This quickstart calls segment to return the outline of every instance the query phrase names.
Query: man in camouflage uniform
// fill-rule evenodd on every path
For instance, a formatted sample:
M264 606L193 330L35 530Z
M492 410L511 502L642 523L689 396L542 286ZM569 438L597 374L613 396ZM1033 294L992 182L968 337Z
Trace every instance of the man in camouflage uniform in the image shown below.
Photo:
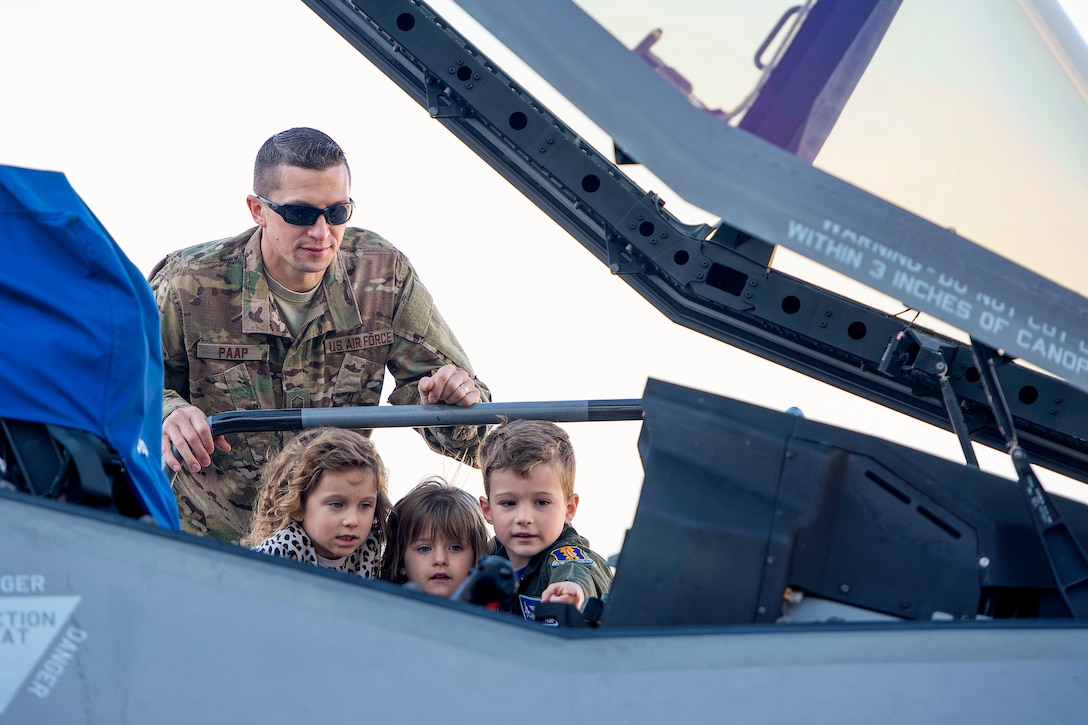
M173 252L153 269L150 280L160 310L165 373L162 452L164 463L176 473L174 486L184 530L236 543L246 532L262 465L282 447L284 433L263 432L212 438L206 416L231 410L378 405L387 367L397 382L389 401L395 404L443 403L464 406L491 399L487 387L473 377L470 362L406 257L383 238L371 232L345 226L352 211L349 168L341 148L328 136L314 129L295 128L273 136L260 149L255 166L254 191L246 200L257 226L237 236ZM475 466L478 447L486 426L419 429L432 449Z

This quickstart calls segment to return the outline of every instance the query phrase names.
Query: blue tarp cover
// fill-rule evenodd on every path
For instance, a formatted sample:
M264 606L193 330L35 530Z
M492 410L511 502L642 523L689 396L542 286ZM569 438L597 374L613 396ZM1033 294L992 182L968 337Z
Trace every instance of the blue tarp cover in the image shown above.
M0 166L0 386L0 416L63 426L96 433L123 456L131 485L145 509L163 526L180 529L176 503L160 461L163 368L158 313L149 285L61 173Z

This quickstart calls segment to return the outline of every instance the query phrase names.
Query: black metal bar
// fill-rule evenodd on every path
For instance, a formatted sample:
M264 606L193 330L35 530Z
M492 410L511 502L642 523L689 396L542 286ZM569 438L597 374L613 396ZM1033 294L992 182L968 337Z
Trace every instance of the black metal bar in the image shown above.
M946 374L941 373L938 377L942 395L949 418L958 439L967 465L979 470L979 466L970 436L958 398Z
M999 430L1006 442L1006 447L1010 452L1019 446L1017 434L1003 389L998 381L996 367L996 361L1002 357L998 351L982 342L972 338L971 343L972 353L982 386Z
M1034 522L1058 589L1067 608L1075 619L1088 619L1088 555L1073 531L1061 516L1053 501L1042 487L1031 468L1026 453L1017 445L1011 451L1012 459L1018 475L1022 491L1032 512Z
M211 429L213 437L220 435L240 432L302 430L301 415L302 409L273 409L269 410L244 410L230 411L209 416L207 421Z
M1074 619L1088 619L1088 555L1033 472L1027 452L1018 443L1017 435L1004 393L995 375L996 361L1000 356L996 350L979 341L972 339L972 349L983 386L998 424L1006 438L1010 455L1018 476L1021 491L1032 515L1032 519L1057 587L1068 610Z
M438 427L497 424L504 419L532 419L559 422L584 422L641 420L643 416L641 399L482 403L467 407L444 405L359 406L353 407L232 411L211 416L208 420L213 436L229 433L278 430L298 430L325 426L368 429L394 427Z

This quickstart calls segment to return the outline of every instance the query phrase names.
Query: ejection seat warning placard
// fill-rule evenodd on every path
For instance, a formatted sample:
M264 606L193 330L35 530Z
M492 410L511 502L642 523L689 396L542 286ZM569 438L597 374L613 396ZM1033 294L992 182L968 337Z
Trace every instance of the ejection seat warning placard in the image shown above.
M41 699L47 698L55 685L64 677L87 636L86 632L70 623L71 616L82 598L76 595L46 596L45 577L37 574L0 574L0 721L8 706L19 692Z

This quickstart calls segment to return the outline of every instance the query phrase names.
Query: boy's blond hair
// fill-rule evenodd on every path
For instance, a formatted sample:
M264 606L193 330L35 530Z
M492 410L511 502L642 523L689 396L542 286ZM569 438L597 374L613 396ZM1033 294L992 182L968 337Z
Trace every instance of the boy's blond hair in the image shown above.
M502 469L509 469L523 478L537 465L550 466L559 477L566 499L573 495L576 465L574 451L568 435L564 429L550 421L519 419L506 422L492 429L485 438L479 452L480 468L483 478L485 495L490 496L490 479L492 472Z

